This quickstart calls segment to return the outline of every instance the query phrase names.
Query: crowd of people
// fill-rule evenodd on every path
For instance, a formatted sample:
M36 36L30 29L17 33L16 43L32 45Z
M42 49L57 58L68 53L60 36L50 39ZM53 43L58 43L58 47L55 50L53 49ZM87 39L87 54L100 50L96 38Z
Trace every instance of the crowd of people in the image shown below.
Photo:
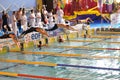
M30 11L26 11L25 8L19 8L19 10L17 11L13 11L11 16L10 17L6 11L4 11L2 12L2 16L1 25L2 23L1 31L3 31L3 35L0 37L1 39L6 38L12 38L14 42L18 44L19 45L17 42L17 39L24 37L25 35L31 32L39 32L39 33L48 37L50 36L50 32L54 32L54 30L58 29L59 28L60 28L57 32L62 29L77 31L79 31L70 26L70 23L69 25L67 21L67 24L66 21L63 19L64 13L62 9L62 8L59 7L57 11L53 15L53 10L47 11L45 5L43 5L43 7L41 11L38 8L37 10L31 9ZM91 22L93 21L89 18L88 18L84 20L76 20L76 22L87 23L85 22L91 21ZM71 22L75 22L70 20L69 19L69 23ZM54 34L56 33L52 33Z
M49 11L47 11L45 6L43 5L42 11L41 12L38 8L38 10L33 10L35 9L30 10L29 12L24 9L26 8L19 8L19 10L18 11L14 11L13 10L12 15L10 15L5 11L2 12L1 20L2 18L1 22L2 26L1 24L1 30L5 33L9 32L10 31L14 32L15 35L18 36L24 31L26 31L28 28L33 27L38 27L43 28L43 26L49 27L48 26L49 23L49 26L52 25L53 21L54 22L57 24L62 23L63 25L64 21L63 17L64 13L63 11L60 7L57 11L56 14L53 14L53 10Z

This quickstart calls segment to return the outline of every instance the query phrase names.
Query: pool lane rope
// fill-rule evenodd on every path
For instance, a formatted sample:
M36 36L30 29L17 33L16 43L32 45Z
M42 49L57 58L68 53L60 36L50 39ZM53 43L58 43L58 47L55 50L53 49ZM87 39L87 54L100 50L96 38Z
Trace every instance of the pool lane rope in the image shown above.
M36 64L46 66L56 66L58 65L53 63L47 62L41 62L35 61L37 62L32 61L20 60L7 59L2 59L1 57L0 62L15 63L26 64L35 65Z
M13 77L17 77L28 78L32 79L30 78L35 79L39 79L52 80L70 80L72 79L62 78L58 78L45 76L41 76L28 74L22 74L9 72L1 72L0 70L0 75L8 76Z
M98 31L95 33L100 34L120 34L120 32L116 32L108 31Z
M118 68L112 68L102 67L88 66L79 65L65 64L59 64L47 62L39 62L31 61L17 60L3 59L1 60L0 61L2 62L15 63L29 64L33 65L38 64L44 66L48 66L55 67L59 66L60 67L67 67L80 68L93 69L97 69L106 70L119 71L120 71L120 69ZM10 75L12 75L11 73ZM52 64L52 65L51 66L51 64ZM13 75L14 75L14 74L13 73Z
M57 46L55 47L64 48L78 48L83 49L87 49L92 50L90 49L97 50L120 50L120 48L98 48L85 46Z
M120 71L120 68L111 68L101 67L89 66L76 65L63 64L57 64L57 66L68 67L81 68L92 69L96 69L107 70Z
M95 41L91 40L70 40L70 42L93 42L106 43L111 43L116 44L120 44L120 42L108 42L100 40L93 40Z
M119 36L103 36L93 35L95 36L91 36L91 38L119 38Z
M93 56L86 54L81 53L83 54L78 54L72 53L74 54L70 53L68 54L64 53L50 52L34 52L26 51L22 51L23 54L33 54L44 55L51 56L64 57L70 57L79 58L77 57L84 58L94 59L92 58L97 59L120 59L120 57L114 56ZM22 53L19 51L11 51L13 52L17 52Z

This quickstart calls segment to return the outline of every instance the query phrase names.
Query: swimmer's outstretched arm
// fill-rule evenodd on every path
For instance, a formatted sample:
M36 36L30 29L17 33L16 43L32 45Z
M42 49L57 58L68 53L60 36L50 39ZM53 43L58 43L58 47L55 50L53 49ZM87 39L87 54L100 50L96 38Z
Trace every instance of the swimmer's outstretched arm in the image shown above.
M20 44L16 36L14 35L16 34L9 34L9 37L13 39L12 40L16 43L14 44L18 44L17 45L20 49Z
M73 28L73 27L69 26L69 29L73 31L79 31Z
M68 25L62 24L57 24L58 27L65 28L69 30L77 31L79 31L75 29Z
M78 22L82 23L91 22L95 22L89 17L87 18L82 20L78 20Z
M73 19L72 20L68 20L66 21L73 22L74 25L79 24L79 20Z
M36 31L48 37L49 35L48 34L44 29L40 28L36 28Z

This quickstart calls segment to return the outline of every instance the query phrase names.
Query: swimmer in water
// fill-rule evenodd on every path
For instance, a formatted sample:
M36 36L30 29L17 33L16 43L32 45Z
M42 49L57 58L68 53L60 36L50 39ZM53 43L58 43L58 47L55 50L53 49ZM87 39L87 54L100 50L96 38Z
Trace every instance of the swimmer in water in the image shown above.
M59 35L58 40L59 43L65 42L64 41L61 35L60 37Z
M42 46L42 41L39 41L39 44L38 47L40 51Z

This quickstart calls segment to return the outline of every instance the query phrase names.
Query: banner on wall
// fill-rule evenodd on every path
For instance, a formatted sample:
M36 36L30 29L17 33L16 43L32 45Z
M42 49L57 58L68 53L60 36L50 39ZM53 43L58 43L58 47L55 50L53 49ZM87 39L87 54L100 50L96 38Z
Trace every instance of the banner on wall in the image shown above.
M108 12L112 12L113 8L113 2L115 1L111 0L105 0L104 2L106 5L106 9Z
M41 38L41 34L37 32L31 32L33 33L28 33L30 34L25 35L24 40L28 42L30 41L37 40Z

